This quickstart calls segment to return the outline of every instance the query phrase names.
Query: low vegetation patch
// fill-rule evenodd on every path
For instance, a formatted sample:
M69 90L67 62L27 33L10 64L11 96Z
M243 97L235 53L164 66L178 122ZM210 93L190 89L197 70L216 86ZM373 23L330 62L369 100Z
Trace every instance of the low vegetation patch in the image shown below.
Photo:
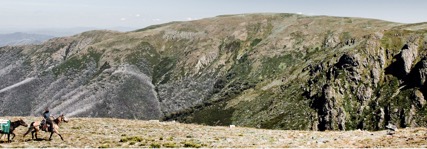
M144 139L142 137L136 136L132 136L134 137L125 137L121 139L120 138L120 142L132 142L130 141L138 142L142 142Z

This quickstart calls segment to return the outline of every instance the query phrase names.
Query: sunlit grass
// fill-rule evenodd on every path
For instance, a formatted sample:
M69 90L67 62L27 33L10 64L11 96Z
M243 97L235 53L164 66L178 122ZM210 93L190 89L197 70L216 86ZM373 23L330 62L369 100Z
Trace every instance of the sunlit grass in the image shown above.
M294 131L272 130L237 127L232 128L196 125L192 124L184 124L173 122L165 122L103 118L70 118L69 123L63 123L60 127L60 132L63 136L65 141L63 141L54 133L52 141L47 141L50 134L45 132L39 132L39 140L31 140L31 133L24 138L22 136L24 132L28 129L22 126L17 128L16 133L17 135L12 143L0 143L1 147L32 147L36 148L53 147L76 147L107 148L117 147L146 148L177 148L188 147L192 148L207 147L306 147L427 147L427 128L422 128L402 129L393 136L387 136L385 131L370 132L368 131L329 131L325 132L309 131ZM35 117L21 117L29 124L34 120L41 120L41 118ZM18 119L18 117L2 117L4 119ZM3 136L2 141L6 140Z

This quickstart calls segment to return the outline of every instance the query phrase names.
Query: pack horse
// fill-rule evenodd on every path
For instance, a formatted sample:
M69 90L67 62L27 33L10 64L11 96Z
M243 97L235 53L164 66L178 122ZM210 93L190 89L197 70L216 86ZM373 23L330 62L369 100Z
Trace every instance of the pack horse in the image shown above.
M2 120L4 119L0 120L0 132L2 135L3 137L3 134L7 134L8 138L8 142L10 142L14 139L15 135L14 131L17 127L21 126L28 127L28 125L21 119L20 119L16 121L12 122L9 120ZM10 135L13 135L11 139L10 140Z

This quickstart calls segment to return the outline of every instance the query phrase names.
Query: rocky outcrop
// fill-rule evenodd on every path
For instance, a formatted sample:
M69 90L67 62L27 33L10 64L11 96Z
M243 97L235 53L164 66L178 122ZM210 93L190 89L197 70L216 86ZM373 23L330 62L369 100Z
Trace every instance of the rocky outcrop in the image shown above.
M404 45L401 52L401 57L403 61L404 70L406 73L407 74L409 73L412 67L414 61L418 54L418 47L414 45L408 46L409 45Z

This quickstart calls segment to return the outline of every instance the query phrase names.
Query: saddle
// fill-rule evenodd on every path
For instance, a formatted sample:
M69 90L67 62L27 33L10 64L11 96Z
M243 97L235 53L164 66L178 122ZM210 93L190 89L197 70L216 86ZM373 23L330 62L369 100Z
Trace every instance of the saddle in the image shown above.
M46 132L51 131L52 131L53 128L49 125L51 124L47 124L45 119L43 119L40 124L39 128L41 128L39 129Z

